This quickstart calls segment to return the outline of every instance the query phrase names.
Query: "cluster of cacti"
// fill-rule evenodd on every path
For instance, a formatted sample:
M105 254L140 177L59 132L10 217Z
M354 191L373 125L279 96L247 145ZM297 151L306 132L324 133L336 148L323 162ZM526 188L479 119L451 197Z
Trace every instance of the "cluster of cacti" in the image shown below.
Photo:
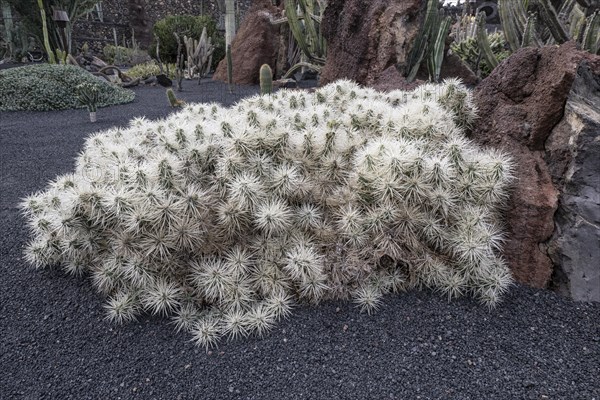
M502 28L510 47L513 52L524 46L532 46L548 45L556 43L561 44L569 40L576 40L584 49L596 55L600 50L600 22L599 5L596 1L573 0L562 0L557 11L550 0L498 0L498 6L502 24Z
M307 68L315 71L319 71L325 63L327 51L326 42L322 34L320 26L326 6L326 1L322 0L284 0L285 14L285 18L273 23L282 23L287 22L291 33L301 52L300 62L290 67L283 78L288 78L300 68Z
M212 43L212 39L208 37L206 28L204 28L199 40L195 40L190 37L184 36L184 43L186 48L188 77L191 79L196 76L198 76L198 83L200 83L202 77L204 77L208 72L212 63L212 57L215 47Z
M224 336L235 338L252 332L263 334L296 303L352 297L364 312L378 307L384 294L422 286L432 287L451 297L470 294L493 306L511 283L511 275L499 253L503 239L500 217L513 171L511 160L499 152L480 149L463 136L463 127L472 124L476 115L470 94L457 80L438 85L425 85L412 92L393 91L385 95L347 81L339 81L311 92L280 90L270 96L252 96L227 109L217 104L193 104L164 120L154 122L138 117L126 128L115 128L89 137L73 174L58 177L45 191L25 199L22 206L34 235L26 250L26 259L37 267L60 264L71 274L90 273L94 286L108 297L108 319L127 322L143 312L172 316L178 330L189 330L200 345L210 346Z
M416 39L410 54L407 67L406 75L409 82L415 79L422 62L426 60L429 73L429 79L433 82L439 82L441 69L445 52L445 44L449 31L451 23L451 16L443 17L440 13L438 0L428 0L425 18L419 34Z
M474 31L473 36L465 36L461 41L457 40L451 44L451 51L459 57L475 72L479 72L483 78L490 74L494 67L489 65L486 58L482 56L477 37L477 31ZM487 41L491 50L496 59L499 63L510 55L508 50L506 41L502 32L496 32L494 33L487 33Z
M273 89L273 75L271 67L267 64L263 64L260 69L259 74L259 78L261 93L263 95L267 94L271 94Z

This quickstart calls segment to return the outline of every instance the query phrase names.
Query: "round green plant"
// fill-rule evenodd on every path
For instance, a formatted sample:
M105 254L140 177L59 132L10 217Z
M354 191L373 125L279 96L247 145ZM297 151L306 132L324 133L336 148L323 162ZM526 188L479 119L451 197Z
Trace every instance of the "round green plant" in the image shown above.
M77 86L83 84L97 87L97 107L101 107L132 102L136 96L133 91L121 88L96 77L83 69L75 66L69 65L36 64L29 66L7 69L0 72L0 111L45 111L71 109L86 107L78 99Z

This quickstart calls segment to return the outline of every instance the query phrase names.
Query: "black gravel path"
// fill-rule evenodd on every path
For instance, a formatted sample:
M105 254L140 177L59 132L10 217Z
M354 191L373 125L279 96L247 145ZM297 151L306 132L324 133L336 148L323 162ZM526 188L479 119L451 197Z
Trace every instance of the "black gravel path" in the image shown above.
M315 307L298 307L290 319L281 323L263 339L257 337L225 343L210 353L194 346L187 334L175 334L167 320L148 318L121 327L104 321L103 299L94 292L88 279L75 279L53 270L34 270L22 261L22 249L29 236L16 206L21 198L45 187L47 181L73 169L74 161L88 133L116 125L124 125L132 116L162 117L171 112L162 88L140 87L135 103L98 110L99 123L89 124L86 111L0 113L0 155L1 159L0 208L0 399L458 399L600 399L600 304L575 303L550 292L516 286L497 309L490 312L469 298L448 303L442 296L425 291L387 298L379 312L372 316L361 314L351 303L328 303ZM257 87L237 87L235 95L229 95L224 85L208 81L200 87L188 82L180 97L189 101L218 101L230 104L241 96L257 92Z

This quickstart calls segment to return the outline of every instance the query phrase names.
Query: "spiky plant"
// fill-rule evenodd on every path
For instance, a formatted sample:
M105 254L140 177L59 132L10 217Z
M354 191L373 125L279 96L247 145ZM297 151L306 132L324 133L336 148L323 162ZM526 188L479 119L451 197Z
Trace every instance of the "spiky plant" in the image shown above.
M384 94L341 80L310 93L281 90L269 96L252 96L227 109L216 104L190 104L167 119L153 122L138 117L126 128L116 128L90 136L78 161L75 173L59 177L44 191L23 200L23 209L33 234L25 258L36 267L59 264L72 274L90 273L94 286L108 297L108 320L129 322L142 312L172 316L177 330L190 331L198 344L211 347L222 337L238 338L253 333L264 334L297 303L352 297L363 311L372 312L381 304L383 295L425 285L452 298L469 293L492 307L511 284L511 275L501 256L501 215L514 170L510 159L502 153L480 149L463 136L463 128L474 123L476 113L469 90L453 79L440 85L425 85L412 92L396 91Z

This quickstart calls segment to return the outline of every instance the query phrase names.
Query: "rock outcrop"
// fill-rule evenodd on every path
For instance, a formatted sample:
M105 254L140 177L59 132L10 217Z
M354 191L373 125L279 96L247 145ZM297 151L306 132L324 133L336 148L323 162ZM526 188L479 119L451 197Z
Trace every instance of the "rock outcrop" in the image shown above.
M385 90L412 88L413 83L407 83L403 76L407 73L409 57L416 39L419 34L426 2L415 0L398 1L386 0L374 0L365 5L363 1L357 0L342 1L334 0L329 2L324 17L322 26L324 35L328 42L328 52L327 61L321 73L321 85L342 78L350 79L362 84ZM441 78L457 77L470 86L475 85L479 80L471 70L455 55L446 54L442 65ZM416 79L426 81L428 77L426 62L423 62Z
M529 48L522 49L499 65L475 90L475 101L480 110L480 118L472 133L473 139L484 145L500 148L512 154L516 164L516 184L507 213L507 241L504 248L505 255L517 280L536 287L545 287L550 284L552 276L565 275L559 285L568 286L571 279L587 280L588 285L598 284L597 278L600 261L598 254L598 240L588 239L593 234L598 235L598 192L590 189L598 175L598 157L594 161L595 147L584 145L590 141L598 145L599 135L592 122L598 123L598 110L583 100L578 90L577 76L583 64L587 62L596 74L600 71L600 58L578 50L572 42L559 47ZM589 214L580 214L589 209L596 211ZM587 268L597 272L581 272ZM584 227L583 219L591 223Z
M272 4L270 0L256 0L241 24L232 42L233 84L259 84L259 69L264 64L270 65L274 72L275 76L279 76L276 70L278 60L278 53L280 45L280 26L271 24L271 21L280 17L280 9ZM213 76L215 80L227 81L227 71L226 58L219 63Z
M328 52L327 61L321 73L321 85L342 78L347 78L364 85L371 85L376 81L381 73L391 66L396 65L401 69L406 65L415 37L418 35L426 2L419 0L394 1L390 0L375 0L367 2L360 0L330 0L325 11L322 25L323 33L328 43Z
M576 78L566 104L563 118L553 130L546 143L546 157L553 182L560 192L558 209L555 215L555 231L549 243L549 254L555 265L554 283L560 292L576 300L587 301L600 301L600 75L595 75L587 62L583 62L578 68Z

